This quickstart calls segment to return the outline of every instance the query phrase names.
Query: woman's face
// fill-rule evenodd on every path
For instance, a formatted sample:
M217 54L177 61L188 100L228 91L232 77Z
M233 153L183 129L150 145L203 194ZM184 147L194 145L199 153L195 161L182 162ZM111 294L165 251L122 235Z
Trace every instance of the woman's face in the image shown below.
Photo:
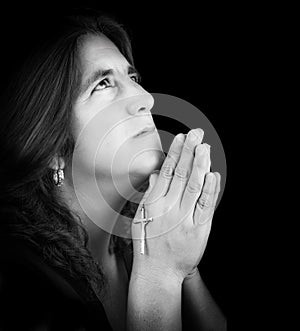
M79 53L81 64L82 79L81 86L81 92L74 105L75 120L74 125L74 132L76 143L72 166L76 163L76 168L82 176L96 176L97 180L108 178L118 179L129 175L144 178L160 166L163 156L160 139L156 129L150 112L154 102L153 97L138 84L138 75L118 49L106 36L98 36L88 35L82 41ZM135 136L138 132L146 128L155 129L152 133Z

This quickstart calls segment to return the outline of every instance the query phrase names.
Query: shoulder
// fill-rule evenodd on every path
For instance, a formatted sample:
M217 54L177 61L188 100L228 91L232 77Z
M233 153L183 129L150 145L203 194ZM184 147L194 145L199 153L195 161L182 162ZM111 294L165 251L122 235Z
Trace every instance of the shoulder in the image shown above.
M1 238L0 249L0 298L1 314L0 329L7 330L34 330L43 327L47 330L48 328L55 329L74 330L81 327L85 330L94 330L95 323L100 330L102 324L105 330L111 330L102 306L100 302L93 302L87 303L80 294L75 285L55 270L44 263L42 259L37 252L24 241Z

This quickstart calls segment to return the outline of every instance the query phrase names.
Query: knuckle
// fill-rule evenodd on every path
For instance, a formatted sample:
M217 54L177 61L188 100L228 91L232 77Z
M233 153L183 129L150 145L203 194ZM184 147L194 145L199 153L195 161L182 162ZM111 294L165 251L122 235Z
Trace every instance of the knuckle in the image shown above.
M203 208L209 208L211 205L210 198L209 200L209 195L204 193L205 194L202 194L199 200L198 199L199 205Z
M175 176L181 179L186 179L188 177L189 173L189 172L186 168L181 166L177 166L175 170Z
M171 164L164 164L161 168L160 173L162 177L167 178L168 178L168 179L172 177L173 173L173 168Z

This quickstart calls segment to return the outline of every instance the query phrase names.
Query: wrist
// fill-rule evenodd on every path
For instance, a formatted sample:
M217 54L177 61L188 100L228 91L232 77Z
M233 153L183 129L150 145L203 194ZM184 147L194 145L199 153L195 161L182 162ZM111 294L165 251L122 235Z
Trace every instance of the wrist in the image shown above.
M149 268L149 266L142 268L140 264L136 264L132 269L129 285L128 293L127 312L127 330L181 330L181 308L182 282L174 273L167 271L156 266Z
M172 288L181 287L184 280L184 277L174 271L166 266L159 266L151 264L141 263L133 263L131 274L131 279L139 279L146 282L151 283L157 286L167 288Z

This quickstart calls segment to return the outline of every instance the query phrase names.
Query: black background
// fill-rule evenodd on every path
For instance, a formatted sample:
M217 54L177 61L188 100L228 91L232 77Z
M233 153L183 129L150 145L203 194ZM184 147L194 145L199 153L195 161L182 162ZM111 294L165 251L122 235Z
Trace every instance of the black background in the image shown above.
M223 311L227 313L228 295L230 291L229 244L231 240L229 228L233 216L229 204L233 200L231 184L234 179L232 168L233 164L231 150L234 131L233 117L219 90L215 88L218 77L216 69L221 54L215 54L215 36L212 32L212 25L209 15L205 9L196 6L188 7L177 5L166 8L155 6L150 3L139 2L137 5L129 4L121 6L91 5L90 7L100 9L107 13L112 15L125 26L132 40L133 52L136 66L142 76L142 86L151 93L163 93L172 95L188 101L202 111L214 126L223 144L226 156L227 166L227 178L226 187L222 199L215 214L211 233L205 253L199 267L200 272L208 288ZM1 53L3 68L11 68L22 54L22 48L26 46L26 34L35 31L38 35L39 21L43 16L52 17L54 21L57 13L68 12L69 8L44 5L39 7L13 8L2 8L1 17L2 44ZM6 84L5 79L1 79L1 84Z

